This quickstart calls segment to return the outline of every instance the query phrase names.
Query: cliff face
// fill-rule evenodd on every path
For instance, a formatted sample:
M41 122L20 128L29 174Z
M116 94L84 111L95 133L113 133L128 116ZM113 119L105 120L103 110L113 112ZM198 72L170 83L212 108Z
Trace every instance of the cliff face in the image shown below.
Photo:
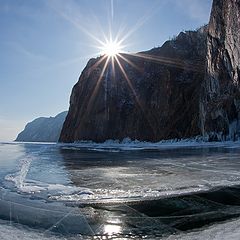
M24 130L20 133L18 135L15 141L26 142L57 142L59 138L62 127L67 114L67 112L66 111L61 113L54 117L48 117L50 118L42 117L38 118L27 124Z
M240 0L214 0L211 15L207 39L207 55L206 76L202 88L200 106L200 110L201 130L203 135L208 136L210 140L219 140L228 138L235 139L239 136L240 124L240 88L239 84L240 70Z
M104 56L90 60L73 89L71 94L69 111L61 133L59 141L64 142L72 142L82 140L91 140L101 142L110 139L122 139L127 137L134 139L152 141L157 141L163 139L191 137L200 134L199 121L199 107L200 87L204 78L205 69L206 43L206 33L204 28L197 31L189 31L184 33L180 33L174 40L168 41L160 48L155 48L149 51L136 54L123 54L116 60L110 61L107 65Z

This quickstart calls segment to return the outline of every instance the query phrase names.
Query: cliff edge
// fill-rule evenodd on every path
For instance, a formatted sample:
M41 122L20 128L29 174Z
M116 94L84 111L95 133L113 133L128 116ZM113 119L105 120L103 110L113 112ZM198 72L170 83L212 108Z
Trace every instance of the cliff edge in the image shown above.
M240 137L240 84L240 0L214 0L210 19L207 40L206 73L201 92L200 109L201 132L205 136L209 138L209 140L223 140L230 139L234 140Z

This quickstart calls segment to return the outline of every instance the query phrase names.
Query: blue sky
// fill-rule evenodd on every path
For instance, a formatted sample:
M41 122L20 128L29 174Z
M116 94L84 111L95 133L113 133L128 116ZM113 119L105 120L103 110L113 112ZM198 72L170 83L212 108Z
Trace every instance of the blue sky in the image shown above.
M126 46L124 50L128 52L136 52L150 49L157 46L161 46L165 41L182 31L194 29L208 22L211 8L212 0L37 0L0 0L0 90L0 141L6 141L13 140L26 123L40 116L54 116L60 112L68 109L71 90L89 58L99 56L98 39L103 40L103 33L108 36L110 28L114 36L120 31L119 37L128 36L124 42Z

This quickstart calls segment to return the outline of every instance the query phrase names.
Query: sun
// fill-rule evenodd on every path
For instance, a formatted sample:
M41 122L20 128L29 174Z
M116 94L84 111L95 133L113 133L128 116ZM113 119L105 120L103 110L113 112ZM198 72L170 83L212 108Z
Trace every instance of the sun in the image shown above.
M123 47L124 46L121 46L120 42L109 40L110 41L106 41L101 48L101 54L106 55L109 57L115 57L122 51Z

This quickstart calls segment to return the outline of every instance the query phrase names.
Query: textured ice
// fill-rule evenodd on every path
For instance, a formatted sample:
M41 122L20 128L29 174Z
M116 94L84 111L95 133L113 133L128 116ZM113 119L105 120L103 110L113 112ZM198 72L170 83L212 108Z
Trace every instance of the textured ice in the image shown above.
M232 153L229 149L239 149L239 142L207 143L203 142L199 144L195 141L191 142L187 141L173 143L166 143L156 144L133 142L127 140L123 143L119 143L115 141L108 141L102 144L84 143L68 146L64 145L63 149L67 151L74 150L74 157L78 156L78 152L85 148L91 153L91 145L93 150L98 149L104 154L105 150L110 159L106 158L99 163L92 164L94 168L89 167L82 169L84 170L67 168L71 175L71 180L77 184L81 184L93 190L94 194L86 198L89 200L97 200L114 199L117 201L130 201L143 198L160 198L168 196L173 196L205 191L216 187L237 185L240 184L240 177L238 161L240 156L238 152ZM81 201L82 197L75 194L67 196L65 195L54 196L54 199L62 200ZM119 149L119 159L114 159ZM183 150L178 151L179 147L181 149L187 148L185 154ZM83 165L87 163L83 160L79 159ZM167 153L165 149L173 149ZM152 153L156 150L160 150L160 152ZM142 149L148 150L145 154ZM130 151L127 155L129 149L138 151ZM126 159L122 163L122 157ZM87 183L85 177L90 180ZM211 151L216 152L211 155ZM221 151L226 151L225 155ZM218 150L210 150L214 148ZM97 155L101 158L102 155Z
M90 142L86 142L75 144L43 145L39 145L34 154L27 154L19 160L18 171L5 175L5 180L13 182L17 190L24 193L38 194L45 193L50 200L71 201L114 201L118 202L125 201L135 201L143 198L145 199L160 198L198 192L207 191L212 188L236 185L240 184L240 168L238 164L239 152L231 152L231 150L238 151L240 144L239 142L228 142L214 143L198 142L194 139L177 142L168 141L159 143L145 143L126 139L122 142L109 140L102 144L98 144ZM57 163L61 165L56 166L50 157L58 159Z
M58 193L59 194L65 194L63 195L70 194L76 194L80 195L84 194L89 195L93 194L89 189L72 186L68 186L60 184L50 184L38 181L31 180L25 179L26 173L23 171L21 169L19 173L7 175L5 178L5 180L13 182L18 191L25 193L35 193L43 191L47 191L50 194ZM26 169L25 166L22 168ZM24 176L21 175L23 174Z
M19 165L19 171L13 174L10 174L5 177L6 180L14 182L16 186L19 190L24 191L22 192L28 191L28 186L26 186L25 181L26 176L28 172L32 161L32 157L27 156L25 159L21 159ZM34 191L39 190L39 188L38 186L34 186Z
M164 240L239 240L240 238L240 227L239 229L240 224L240 220L239 219L237 220L231 221L219 224L216 224L207 228L184 234L173 235L166 238L161 238Z
M18 191L25 193L35 193L39 192L46 191L50 194L59 193L57 194L63 195L76 194L80 196L85 195L91 195L94 193L93 192L86 188L82 188L73 186L68 186L60 184L51 184L38 181L30 180L26 179L26 176L30 166L31 160L23 160L25 161L21 161L21 167L19 171L14 174L10 174L5 177L5 180L13 182Z
M163 240L231 240L240 240L240 219L222 223L213 225L204 229L198 230L191 232L183 234L176 234L166 237L159 237L156 239ZM65 239L72 240L94 239L95 238L80 235L76 236L69 237L61 236L55 236L48 233L41 232L36 230L35 231L29 228L24 227L20 225L14 224L9 224L9 222L1 221L0 224L0 240L15 240L19 239L30 240L34 239L37 240L43 240L47 239L52 240L61 240ZM157 238L151 237L148 238L147 236L143 239L153 240ZM116 237L113 238L118 240L122 239L126 239L128 238ZM133 237L130 239L138 239ZM105 239L99 237L98 239Z
M23 227L23 226L15 224L11 224L7 221L0 221L0 239L3 240L15 240L19 239L28 240L34 240L32 239L39 240L55 240L66 239L63 237L51 236L50 234L46 234L39 231L35 231L29 228L29 229Z

